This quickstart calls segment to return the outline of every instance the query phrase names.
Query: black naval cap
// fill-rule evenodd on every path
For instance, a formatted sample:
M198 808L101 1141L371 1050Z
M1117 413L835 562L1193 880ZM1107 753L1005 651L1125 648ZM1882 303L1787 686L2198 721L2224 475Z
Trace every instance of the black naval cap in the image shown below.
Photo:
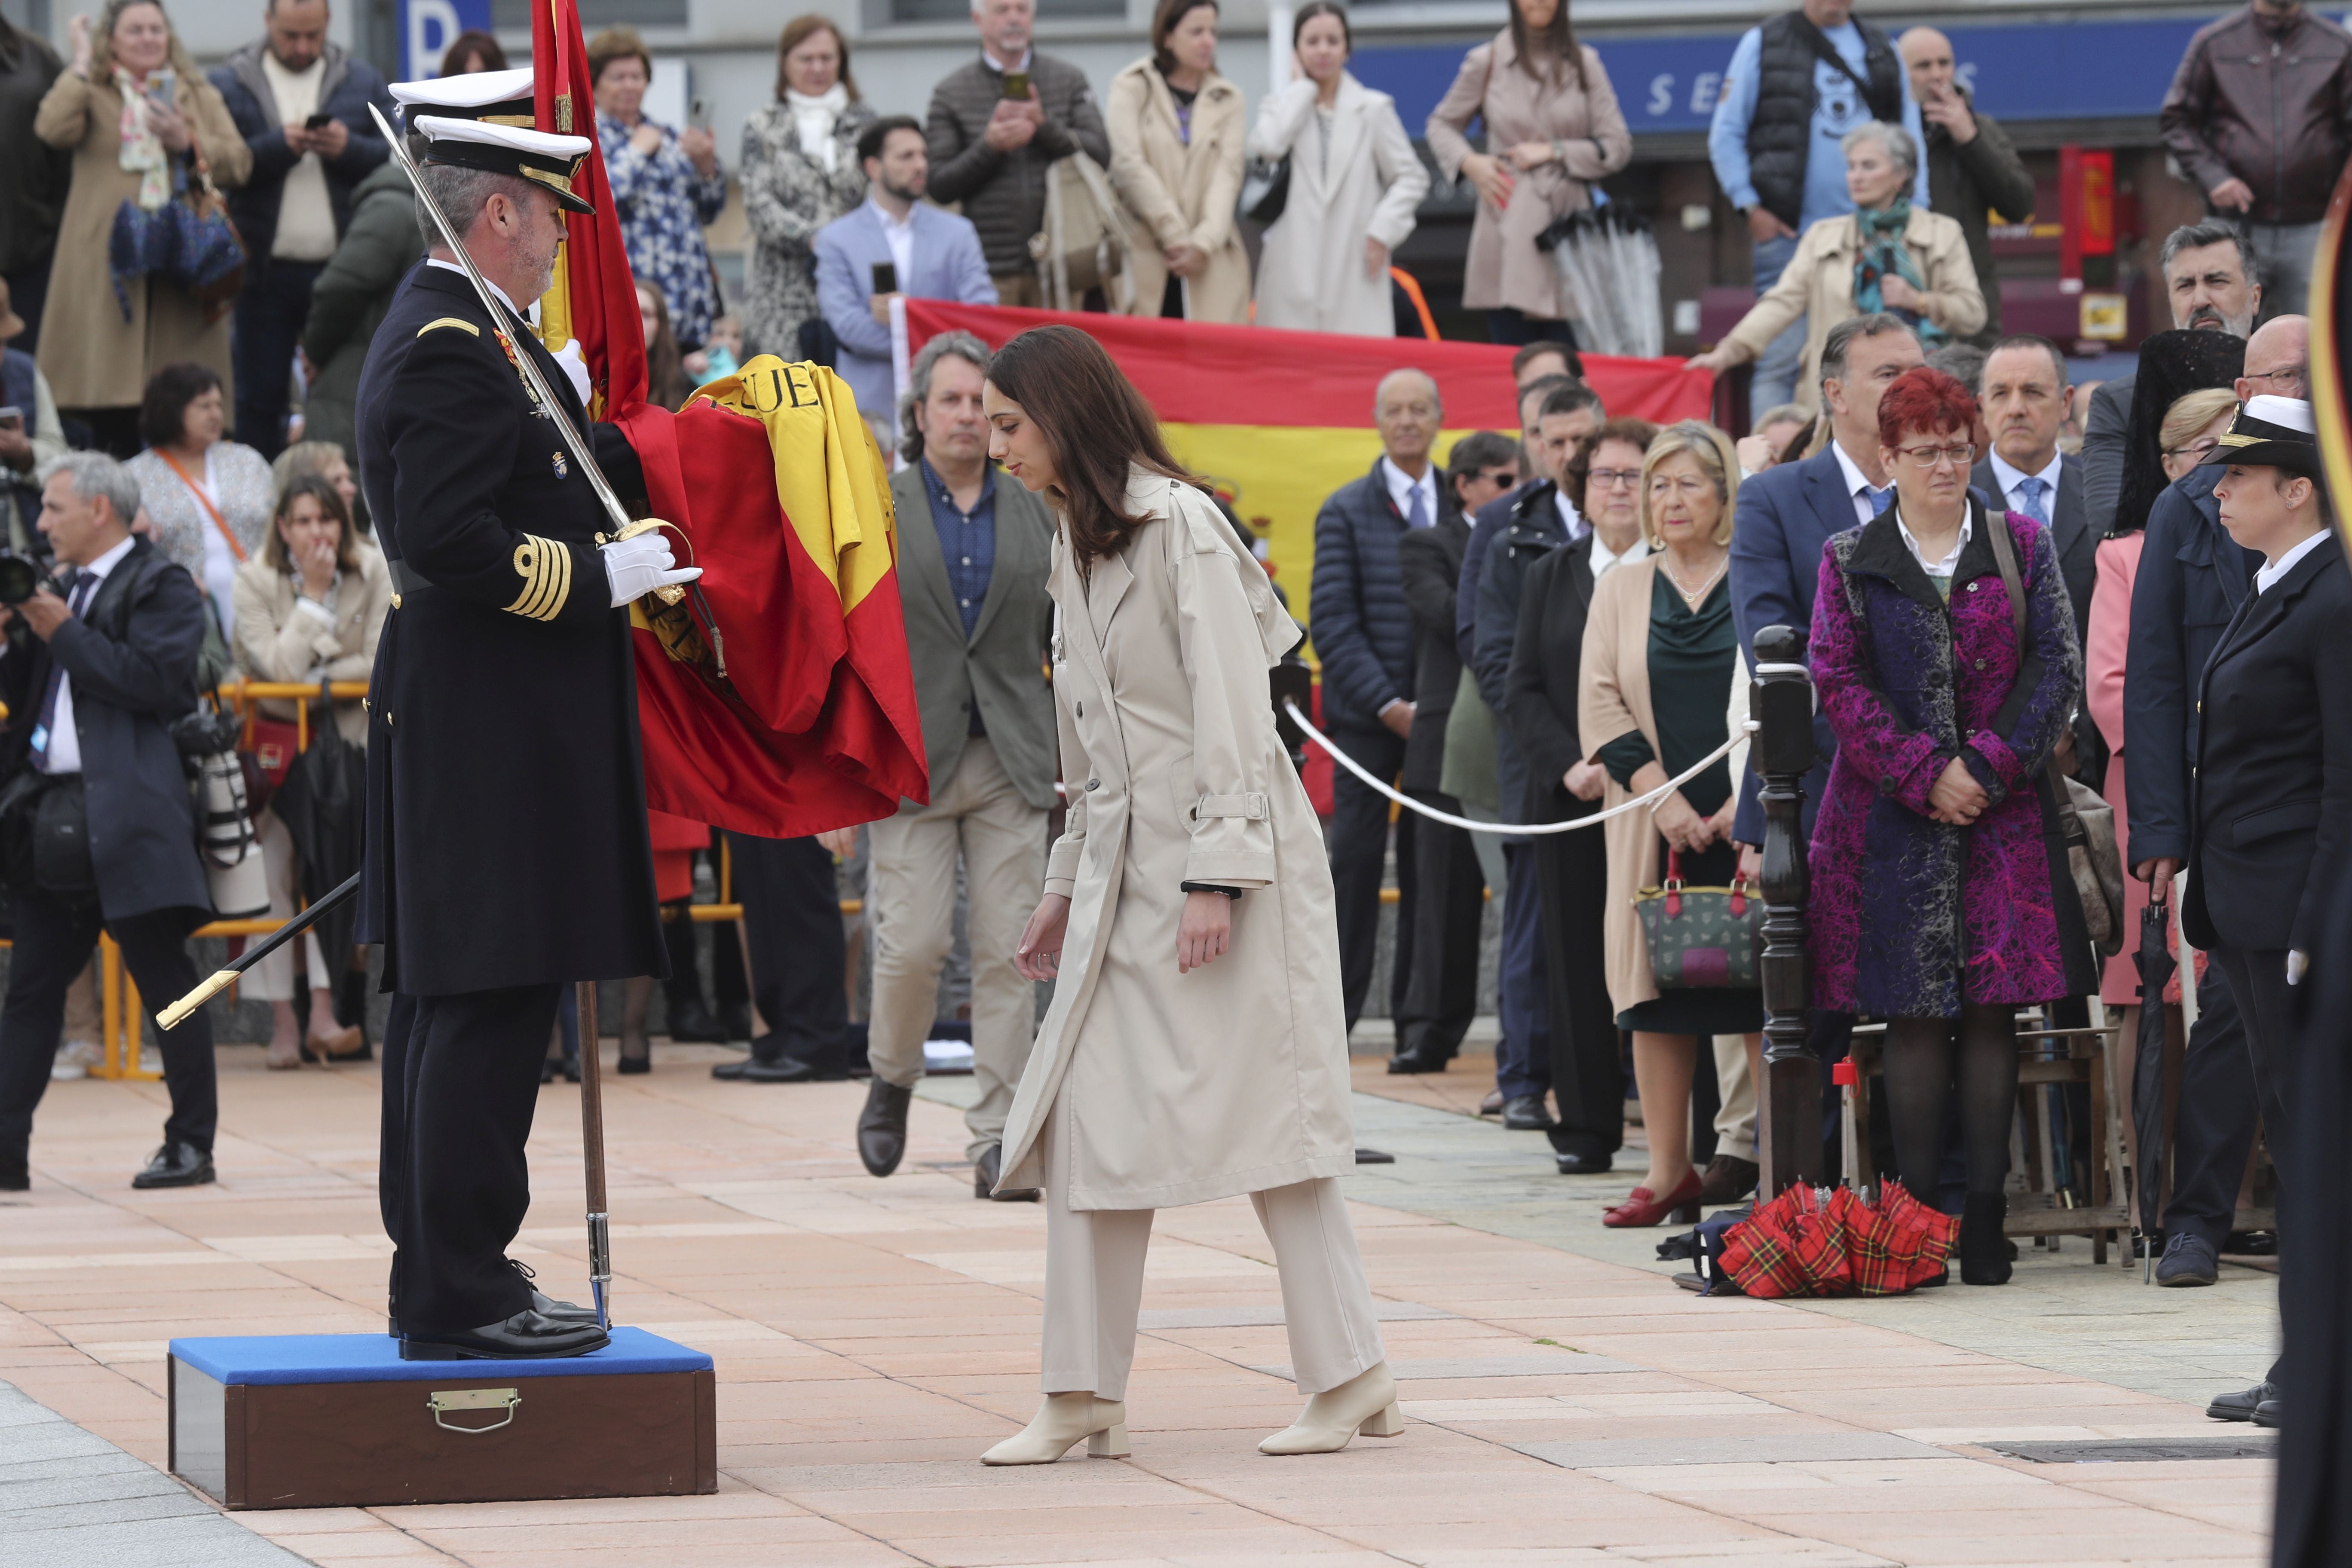
M406 120L420 115L483 121L493 124L535 129L535 80L531 68L463 74L390 85L390 92Z
M2243 404L2215 447L2201 459L2200 466L2217 464L2277 468L2318 479L2323 476L2312 403L2306 400L2261 395Z
M594 144L585 137L562 135L469 119L453 119L427 115L412 121L412 133L423 142L418 154L422 163L467 167L520 177L546 186L566 210L593 215L593 205L575 192L574 182Z

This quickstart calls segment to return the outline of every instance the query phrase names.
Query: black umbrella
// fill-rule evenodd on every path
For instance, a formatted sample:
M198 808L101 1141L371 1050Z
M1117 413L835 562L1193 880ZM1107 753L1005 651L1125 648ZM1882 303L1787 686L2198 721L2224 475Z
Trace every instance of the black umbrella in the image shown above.
M2163 994L2178 965L2170 943L2169 897L2152 898L2142 912L2139 946L2134 957L2141 978L2141 998L2132 1102L2137 1153L2134 1176L2139 1227L2145 1244L2144 1283L2152 1270L2155 1237L2160 1225L2165 1167L2164 1060L2167 1030Z
M294 844L299 866L299 884L306 902L320 900L359 870L364 852L365 758L363 751L344 739L336 726L328 682L323 681L311 718L310 745L290 765L271 803ZM331 965L340 963L352 946L358 911L356 900L348 900L320 919L315 929L320 947ZM310 977L312 986L336 986L339 973Z

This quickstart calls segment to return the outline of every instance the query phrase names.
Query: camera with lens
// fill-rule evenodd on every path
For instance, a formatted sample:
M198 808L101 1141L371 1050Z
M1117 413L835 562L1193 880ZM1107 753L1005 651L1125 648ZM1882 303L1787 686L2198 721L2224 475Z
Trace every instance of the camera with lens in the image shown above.
M59 588L50 573L48 562L0 549L0 605L14 606L22 605L43 588L56 594Z

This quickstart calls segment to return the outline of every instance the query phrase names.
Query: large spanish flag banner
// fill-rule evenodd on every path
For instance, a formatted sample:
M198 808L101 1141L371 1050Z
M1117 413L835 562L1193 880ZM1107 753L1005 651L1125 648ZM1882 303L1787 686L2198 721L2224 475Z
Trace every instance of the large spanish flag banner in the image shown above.
M1508 347L1441 341L1344 336L1097 314L1075 314L908 300L906 311L910 352L943 330L969 330L994 348L1031 327L1066 321L1097 339L1154 408L1179 461L1216 484L1237 512L1265 537L1294 615L1307 620L1316 515L1332 491L1364 476L1381 451L1372 417L1375 390L1382 376L1401 367L1419 368L1434 377L1443 398L1445 431L1439 458L1462 436L1485 427L1517 437L1518 427ZM1661 422L1707 416L1713 379L1673 361L1584 357L1587 374L1609 413Z
M644 402L647 385L647 359L633 279L600 145L593 146L575 182L575 190L595 207L593 216L566 214L566 240L551 289L541 301L540 337L551 353L567 341L578 341L591 375L590 415L606 420ZM576 0L536 0L530 8L537 130L583 137L597 143L592 80Z

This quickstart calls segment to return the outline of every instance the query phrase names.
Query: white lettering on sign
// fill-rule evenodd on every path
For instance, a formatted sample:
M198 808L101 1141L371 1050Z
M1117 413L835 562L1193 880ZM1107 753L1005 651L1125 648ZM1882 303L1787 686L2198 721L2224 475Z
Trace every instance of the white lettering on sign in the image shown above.
M1690 100L1690 112L1696 115L1707 115L1712 113L1723 81L1722 72L1701 72L1695 77Z
M1673 108L1675 78L1670 72L1654 77L1650 84L1650 95L1646 104L1646 111L1654 117L1668 113Z
M1974 61L1959 63L1955 69L1955 79L1973 96L1975 89L1975 77L1978 68Z

